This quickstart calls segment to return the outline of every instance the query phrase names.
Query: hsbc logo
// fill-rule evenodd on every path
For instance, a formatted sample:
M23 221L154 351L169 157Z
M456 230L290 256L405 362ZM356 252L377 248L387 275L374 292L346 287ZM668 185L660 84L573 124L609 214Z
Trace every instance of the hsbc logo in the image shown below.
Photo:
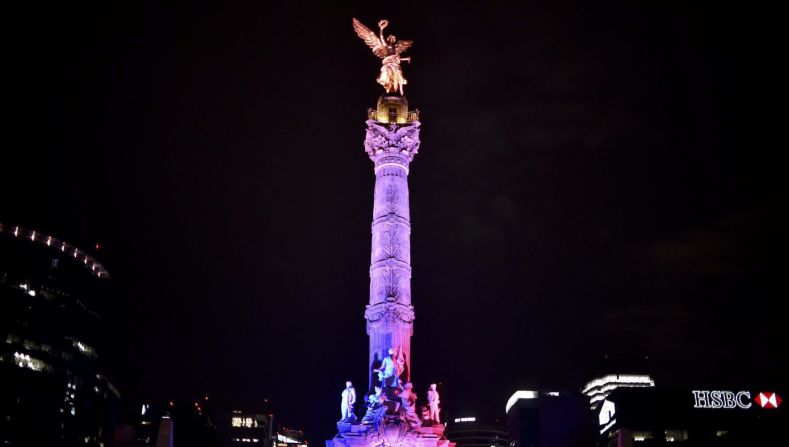
M694 408L717 409L723 408L728 409L738 408L747 409L752 406L750 392L746 391L742 391L735 393L731 391L699 391L693 390L694 400Z
M773 392L759 392L753 400L750 391L741 391L737 392L718 390L711 391L701 390L692 391L694 398L694 408L709 409L748 409L752 407L754 402L762 408L778 408L781 402L780 396Z
M782 400L775 392L761 392L755 397L754 401L763 408L774 409L778 408Z

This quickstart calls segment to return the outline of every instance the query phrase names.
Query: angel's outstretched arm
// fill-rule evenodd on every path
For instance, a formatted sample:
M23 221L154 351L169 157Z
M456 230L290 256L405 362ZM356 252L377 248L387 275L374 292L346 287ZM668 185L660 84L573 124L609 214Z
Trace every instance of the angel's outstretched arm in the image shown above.
M385 46L386 45L386 41L383 34L383 29L387 27L389 22L385 19L383 19L378 22L379 30L379 34L380 44Z

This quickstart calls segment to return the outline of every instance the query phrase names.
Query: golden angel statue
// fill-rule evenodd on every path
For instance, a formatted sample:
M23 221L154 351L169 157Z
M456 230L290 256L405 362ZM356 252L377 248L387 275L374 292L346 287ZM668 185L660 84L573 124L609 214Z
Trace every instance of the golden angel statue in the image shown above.
M384 18L378 22L379 32L378 36L371 30L360 22L355 18L353 18L353 27L358 36L372 49L374 54L383 60L380 74L376 81L383 86L387 93L399 91L403 96L403 86L408 83L403 76L400 61L411 62L411 57L402 57L399 55L413 45L413 41L409 40L396 40L395 35L389 35L384 38L383 31L388 25L388 21Z

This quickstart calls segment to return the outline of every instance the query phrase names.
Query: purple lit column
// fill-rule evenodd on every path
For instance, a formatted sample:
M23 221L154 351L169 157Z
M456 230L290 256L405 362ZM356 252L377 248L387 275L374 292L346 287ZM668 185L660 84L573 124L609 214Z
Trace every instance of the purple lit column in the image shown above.
M369 361L370 369L377 367L390 348L401 348L406 360L405 376L410 377L411 367L410 339L413 332L414 309L411 304L410 225L408 178L409 166L419 148L419 123L416 119L402 124L387 124L372 119L367 121L365 149L374 164L375 180L370 277L370 296L365 315L370 342ZM378 379L370 372L370 387Z

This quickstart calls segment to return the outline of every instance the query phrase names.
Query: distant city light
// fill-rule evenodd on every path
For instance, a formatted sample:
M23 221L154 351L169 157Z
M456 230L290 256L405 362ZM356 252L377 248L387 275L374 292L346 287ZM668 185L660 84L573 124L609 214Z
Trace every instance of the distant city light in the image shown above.
M244 428L253 428L258 426L256 420L250 417L235 416L231 418L231 426L239 428L243 427Z
M650 376L646 375L618 374L611 374L593 380L587 383L583 388L582 393L590 398L590 404L593 409L597 407L600 401L602 401L614 390L618 388L630 388L651 387L655 387L655 382Z
M538 396L536 391L526 390L519 390L512 395L507 402L505 409L505 413L508 413L511 408L518 400L523 399L536 399Z
M466 422L475 422L477 418L473 417L462 417L460 418L455 418L454 421L455 423Z
M77 348L80 352L89 357L96 357L96 351L90 346L78 340L72 340L72 345Z
M34 243L38 243L50 247L59 245L61 252L65 253L68 249L75 259L81 259L86 268L90 267L91 272L95 275L101 278L109 278L109 275L102 265L90 256L75 247L71 246L65 242L57 239L50 235L42 234L35 230L27 230L16 225L12 233L16 237L23 237ZM100 248L100 244L96 243L97 249ZM53 261L53 268L58 267ZM0 222L0 230L4 227Z
M46 363L36 358L32 357L28 354L18 352L14 352L14 362L18 367L23 368L29 369L35 371L42 371L48 369L49 365Z

